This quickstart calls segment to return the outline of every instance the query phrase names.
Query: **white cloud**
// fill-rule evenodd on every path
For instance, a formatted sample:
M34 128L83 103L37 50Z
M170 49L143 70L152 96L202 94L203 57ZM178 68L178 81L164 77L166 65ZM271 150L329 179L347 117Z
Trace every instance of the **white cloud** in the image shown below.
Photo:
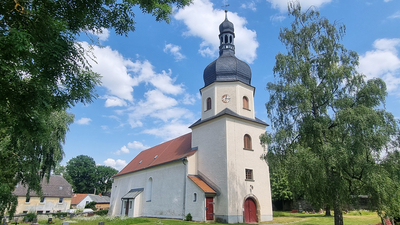
M252 2L243 3L241 4L241 8L248 9L252 9L250 10L255 11L257 10L256 5L254 1L250 1Z
M172 73L170 69L167 74L167 72L163 70L161 73L156 73L153 69L152 65L149 61L145 60L142 62L136 60L135 65L132 69L132 72L134 72L136 76L132 79L137 86L140 82L150 83L154 86L161 91L165 93L174 95L182 93L184 90L181 84L174 84L175 79L171 78Z
M283 21L286 17L282 15L275 14L275 15L270 16L270 20L272 21L276 21L279 22Z
M136 106L130 108L131 112L129 114L129 124L133 127L139 127L143 125L142 120L147 117L151 117L162 120L164 122L175 121L181 118L190 118L194 115L190 111L184 108L176 107L179 102L175 99L170 97L164 94L158 90L151 90L145 93L145 100L141 100Z
M83 125L87 125L91 122L89 121L93 121L89 118L86 118L84 117L76 121L77 124Z
M117 155L124 154L128 154L130 152L128 148L124 145L125 146L121 147L122 148L114 153Z
M186 93L184 96L183 100L182 101L183 104L188 105L194 105L196 101L196 97L198 96L195 95L191 95Z
M99 32L89 31L88 31L89 33L98 37L100 41L107 41L110 34L110 31L108 29L104 28L102 28Z
M142 145L144 144L138 141L132 141L134 142L129 142L128 144L128 148L133 149L137 149L142 150L147 149L150 147L148 146Z
M398 53L398 49L400 46L400 41L399 37L394 39L376 39L373 45L375 49L367 52L360 57L359 71L367 76L367 79L378 78L382 78L386 83L389 92L395 92L400 95L398 88L400 85L400 57Z
M185 56L180 52L181 48L181 47L170 43L165 45L164 50L165 53L169 53L173 55L176 61L179 61L187 57Z
M105 103L105 107L109 107L122 106L127 106L127 103L123 100L115 96L105 96L103 97L107 99Z
M303 10L307 10L308 8L312 6L319 7L323 5L331 2L333 0L297 0L297 2L299 2ZM288 2L291 2L288 0L266 0L271 3L272 8L274 8L280 10L280 12L286 12L288 8Z
M123 169L127 164L125 160L123 160L119 159L115 160L111 158L109 158L103 162L107 166L109 166L118 170L119 171Z
M108 89L107 90L108 94L131 102L133 101L133 94L132 96L134 81L128 73L128 68L135 66L130 60L126 60L118 51L112 50L109 46L102 48L95 46L91 46L86 42L81 42L82 46L89 51L91 50L95 58L95 62L90 62L92 66L92 70L97 73L101 75L102 86Z
M184 134L191 132L191 131L188 127L191 125L182 123L180 121L176 121L178 122L166 124L165 126L157 128L151 129L147 129L142 132L145 133L150 134L164 138L166 140L170 140L174 138L178 137Z
M400 11L398 11L394 13L394 14L388 17L391 19L393 19L400 18Z
M218 54L219 46L219 41L218 36L219 32L218 28L225 18L224 10L220 9L214 9L212 3L208 0L194 0L192 4L181 9L175 14L174 18L183 21L186 25L188 29L183 35L189 36L200 37L202 40L199 51L203 56L215 58ZM228 19L234 24L236 39L235 37L236 53L237 57L251 64L257 58L256 49L258 48L259 44L256 39L256 32L248 29L245 26L247 22L245 18L238 16L237 13L228 12Z

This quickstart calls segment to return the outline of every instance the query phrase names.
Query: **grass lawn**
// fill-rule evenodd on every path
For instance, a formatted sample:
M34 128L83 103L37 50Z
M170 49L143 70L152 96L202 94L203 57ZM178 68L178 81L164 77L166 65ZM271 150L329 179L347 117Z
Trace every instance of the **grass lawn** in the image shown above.
M71 219L66 218L65 220L53 219L56 225L62 225L62 222L68 221L70 225L97 225L101 221L105 222L105 225L130 225L134 224L147 225L189 225L202 224L198 222L190 222L178 220L168 219L147 218L107 217L93 216L95 217L79 217ZM274 221L264 222L261 224L283 224L304 225L333 224L334 220L333 216L329 217L325 217L324 215L316 214L308 214L284 212L274 212ZM344 216L344 225L359 225L374 224L380 223L380 219L375 212L361 211L354 211ZM46 224L47 220L45 221L39 221L40 225ZM209 224L220 224L218 223L206 223Z

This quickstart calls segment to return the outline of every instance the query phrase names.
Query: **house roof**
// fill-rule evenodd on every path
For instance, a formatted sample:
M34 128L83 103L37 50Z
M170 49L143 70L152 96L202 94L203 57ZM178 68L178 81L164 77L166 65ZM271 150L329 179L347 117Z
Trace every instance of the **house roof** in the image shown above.
M236 113L228 108L226 108L217 114L211 117L207 118L203 120L200 119L190 126L189 128L191 128L198 125L211 120L215 118L227 115L238 118L242 119L256 123L266 126L270 126L268 124L261 120L256 117L257 118L253 119L246 117L240 115Z
M71 205L77 205L81 200L85 198L88 194L84 194L74 193L71 200Z
M72 187L62 176L56 175L51 175L48 184L46 178L44 178L41 182L43 197L56 197L71 198L72 196ZM20 183L19 182L16 188L13 193L14 195L19 196L26 196L28 188ZM30 197L34 197L39 195L35 192L30 190Z
M141 152L126 166L117 174L113 177L115 177L126 174L145 169L156 166L175 161L185 158L194 154L197 150L192 150L191 145L191 141L192 133L189 133L148 149Z
M196 176L189 176L191 175L187 176L201 189L205 192L203 193L209 193L216 194L216 191L214 190L200 178Z
M110 197L106 196L101 196L92 194L88 194L88 195L91 199L93 201L97 203L110 203Z

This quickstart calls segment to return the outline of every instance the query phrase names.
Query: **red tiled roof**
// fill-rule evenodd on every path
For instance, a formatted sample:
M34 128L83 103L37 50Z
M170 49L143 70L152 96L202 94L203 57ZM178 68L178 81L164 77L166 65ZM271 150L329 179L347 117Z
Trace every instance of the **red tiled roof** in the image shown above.
M72 196L71 203L71 205L76 205L84 198L89 194L75 194L75 192Z
M191 149L191 141L192 133L189 133L174 139L140 152L130 163L117 174L114 176L118 176L129 173L144 169L155 166L174 161L193 155L197 151Z
M213 193L215 194L216 192L200 178L196 176L188 176L196 185L206 193Z

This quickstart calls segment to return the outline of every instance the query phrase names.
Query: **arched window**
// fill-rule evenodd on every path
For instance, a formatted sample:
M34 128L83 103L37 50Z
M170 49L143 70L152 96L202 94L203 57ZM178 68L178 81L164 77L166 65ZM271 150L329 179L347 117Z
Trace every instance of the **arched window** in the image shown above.
M243 108L245 109L249 109L249 102L247 97L245 95L243 98Z
M230 36L230 44L232 44L232 36Z
M228 43L228 37L229 36L225 35L225 44Z
M152 185L153 181L151 177L150 177L147 182L146 189L146 201L149 202L151 201L152 197Z
M197 193L194 193L193 198L193 202L196 202L197 200Z
M223 42L223 37L221 35L220 40L220 44L224 43Z
M206 110L210 110L211 108L211 98L207 98L207 104L206 102L207 106L206 104Z
M250 135L246 134L245 136L244 134L244 149L252 149L251 139Z

